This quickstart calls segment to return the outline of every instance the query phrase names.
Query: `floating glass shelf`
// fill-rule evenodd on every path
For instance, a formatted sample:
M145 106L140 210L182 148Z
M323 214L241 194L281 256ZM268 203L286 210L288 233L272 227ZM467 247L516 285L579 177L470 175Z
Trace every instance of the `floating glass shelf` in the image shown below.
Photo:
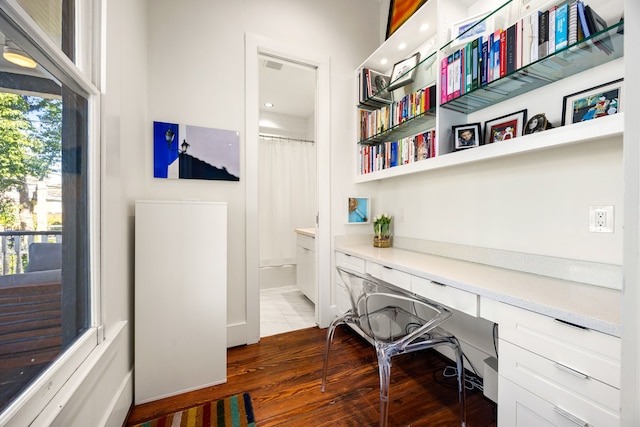
M366 145L370 145L382 142L393 141L406 137L411 136L435 126L435 107L429 110L392 127L385 131L359 141L358 144ZM429 126L429 121L433 121L433 126Z
M463 113L471 113L497 103L528 92L624 56L624 39L623 34L624 22L620 21L606 29L528 65L486 85L445 103L440 107Z

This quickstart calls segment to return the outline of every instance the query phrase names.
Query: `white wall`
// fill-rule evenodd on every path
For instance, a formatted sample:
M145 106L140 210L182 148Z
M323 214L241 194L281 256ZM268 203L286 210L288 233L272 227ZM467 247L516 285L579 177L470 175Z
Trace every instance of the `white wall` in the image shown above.
M245 322L245 217L244 110L244 36L249 32L313 51L325 52L331 56L331 71L332 145L352 143L345 129L352 126L352 73L357 65L378 43L378 27L366 25L369 20L378 21L378 4L369 0L329 1L296 0L227 2L216 2L155 0L149 2L148 29L148 135L138 142L140 151L134 181L142 186L136 196L152 199L191 198L228 202L229 211L228 324L236 324ZM170 121L209 127L237 130L241 132L241 179L239 183L208 181L170 181L153 179L152 167L151 124L153 120ZM340 168L338 173L349 169Z

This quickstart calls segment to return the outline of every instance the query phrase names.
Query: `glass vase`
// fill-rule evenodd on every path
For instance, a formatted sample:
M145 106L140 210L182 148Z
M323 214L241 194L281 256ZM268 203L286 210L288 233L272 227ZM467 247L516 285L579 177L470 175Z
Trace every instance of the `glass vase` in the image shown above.
M384 224L374 224L374 231L373 246L380 248L386 248L391 246L391 238L390 223Z

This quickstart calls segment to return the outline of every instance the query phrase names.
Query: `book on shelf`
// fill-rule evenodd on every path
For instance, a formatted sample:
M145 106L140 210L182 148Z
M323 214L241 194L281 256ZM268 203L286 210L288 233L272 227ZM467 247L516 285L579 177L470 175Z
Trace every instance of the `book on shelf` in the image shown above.
M545 11L541 11L539 14L539 20L538 27L539 31L538 36L538 58L540 59L545 57L548 55L549 43L549 10Z
M555 50L562 49L568 45L568 3L563 3L557 7L555 15Z
M588 28L591 35L602 31L608 27L606 21L599 15L588 5L584 9ZM614 50L613 45L609 36L605 35L598 38L599 39L592 42L601 50L607 54L611 54Z
M556 34L556 16L557 6L553 6L549 9L548 20L548 35L547 56L555 52Z

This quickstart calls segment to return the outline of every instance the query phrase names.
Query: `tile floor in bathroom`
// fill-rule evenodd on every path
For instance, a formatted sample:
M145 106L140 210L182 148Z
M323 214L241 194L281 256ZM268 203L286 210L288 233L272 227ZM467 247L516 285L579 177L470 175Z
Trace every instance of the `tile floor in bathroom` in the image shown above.
M261 321L260 328L262 337L274 335L282 333L315 326L315 308L313 303L304 296L296 285L262 289L260 291L260 313Z

